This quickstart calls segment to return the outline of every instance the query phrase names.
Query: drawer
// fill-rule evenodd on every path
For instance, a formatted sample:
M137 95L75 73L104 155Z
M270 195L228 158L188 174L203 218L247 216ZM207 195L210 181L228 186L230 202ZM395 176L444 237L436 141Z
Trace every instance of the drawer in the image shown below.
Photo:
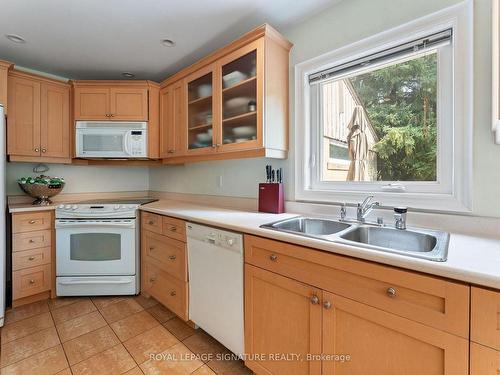
M143 211L141 214L141 228L146 230L160 234L162 233L162 216L160 215L155 214Z
M175 278L166 273L149 261L145 261L143 264L143 286L146 292L155 298L166 307L176 314L181 318L186 321L188 320L188 283Z
M51 264L44 265L20 270L12 272L13 280L13 300L15 300L37 294L51 289Z
M52 215L50 211L45 211L41 212L17 213L12 214L12 233L21 233L25 232L38 231L52 228Z
M496 375L500 374L500 351L495 350L485 346L472 342L470 346L470 375Z
M245 235L245 262L351 299L465 338L469 338L469 286L442 279L404 270L303 247L253 236Z
M12 251L14 252L38 248L47 247L51 247L51 240L52 230L44 230L42 231L38 231L22 233L17 233L13 234L13 244Z
M44 248L34 249L15 252L12 253L12 270L14 271L32 267L51 263L51 247L46 247Z
M163 234L174 239L181 241L186 242L186 232L185 221L178 219L170 217L165 217L164 215L163 220Z
M497 350L500 350L500 292L476 287L472 287L471 294L471 340L480 344L488 346Z
M176 278L187 282L187 279L186 243L161 235L143 230L142 237L142 252L143 260L152 262L158 267Z

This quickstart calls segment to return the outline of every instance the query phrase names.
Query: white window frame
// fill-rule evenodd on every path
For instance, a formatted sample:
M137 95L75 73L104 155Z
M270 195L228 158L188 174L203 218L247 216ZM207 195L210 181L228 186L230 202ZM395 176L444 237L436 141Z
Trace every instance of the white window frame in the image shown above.
M295 166L295 200L302 201L336 203L346 202L353 203L360 202L367 194L373 194L385 206L405 205L412 208L437 211L452 211L467 212L472 210L472 120L473 98L472 69L472 1L468 0L464 2L325 54L295 66L295 147L296 151ZM399 45L449 28L453 31L453 45L452 54L453 68L448 80L454 94L450 96L442 92L442 84L438 86L439 103L443 103L446 97L451 98L447 106L452 114L453 120L438 112L439 125L449 123L438 132L438 174L440 180L436 182L402 182L406 188L405 192L387 186L388 182L361 183L357 182L344 182L334 183L320 181L320 160L317 160L322 148L318 126L319 122L315 116L321 115L320 109L313 110L311 103L317 103L318 85L309 85L309 75L335 65ZM452 136L453 142L444 142Z

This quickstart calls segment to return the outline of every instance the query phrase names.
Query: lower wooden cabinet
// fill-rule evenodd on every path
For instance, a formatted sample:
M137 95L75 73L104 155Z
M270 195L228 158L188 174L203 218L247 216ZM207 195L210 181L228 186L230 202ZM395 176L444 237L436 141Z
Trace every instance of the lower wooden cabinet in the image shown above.
M470 348L471 354L471 358L470 375L496 375L500 374L500 351L472 342Z
M258 374L321 374L321 361L305 361L309 353L321 354L322 323L321 290L293 280L250 265L245 265L245 350L250 359L245 361L246 366ZM285 355L283 359L279 354Z

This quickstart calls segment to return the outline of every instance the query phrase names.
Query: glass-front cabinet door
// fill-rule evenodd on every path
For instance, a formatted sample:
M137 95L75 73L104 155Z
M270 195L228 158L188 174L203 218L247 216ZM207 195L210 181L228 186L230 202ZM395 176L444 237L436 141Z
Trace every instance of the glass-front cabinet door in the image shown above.
M263 68L263 40L258 40L224 57L219 64L221 90L221 125L219 131L220 146L221 150L228 150L255 148L262 145L262 127L261 123L262 112Z
M215 151L215 139L214 126L216 123L216 116L214 109L215 100L216 96L214 90L215 72L212 64L186 78L187 94L187 153L205 153Z

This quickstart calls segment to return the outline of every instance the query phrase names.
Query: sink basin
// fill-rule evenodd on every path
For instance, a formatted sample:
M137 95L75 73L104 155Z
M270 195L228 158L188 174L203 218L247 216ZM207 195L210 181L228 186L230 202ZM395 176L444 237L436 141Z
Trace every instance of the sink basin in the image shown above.
M352 225L332 220L314 218L298 217L273 223L264 225L261 227L272 229L315 237L318 236L325 236L334 234L345 230Z
M399 253L422 258L438 261L442 261L446 260L449 235L442 232L426 230L402 230L391 228L360 225L340 235L340 239L349 242L353 242L364 247L373 248L380 250Z

